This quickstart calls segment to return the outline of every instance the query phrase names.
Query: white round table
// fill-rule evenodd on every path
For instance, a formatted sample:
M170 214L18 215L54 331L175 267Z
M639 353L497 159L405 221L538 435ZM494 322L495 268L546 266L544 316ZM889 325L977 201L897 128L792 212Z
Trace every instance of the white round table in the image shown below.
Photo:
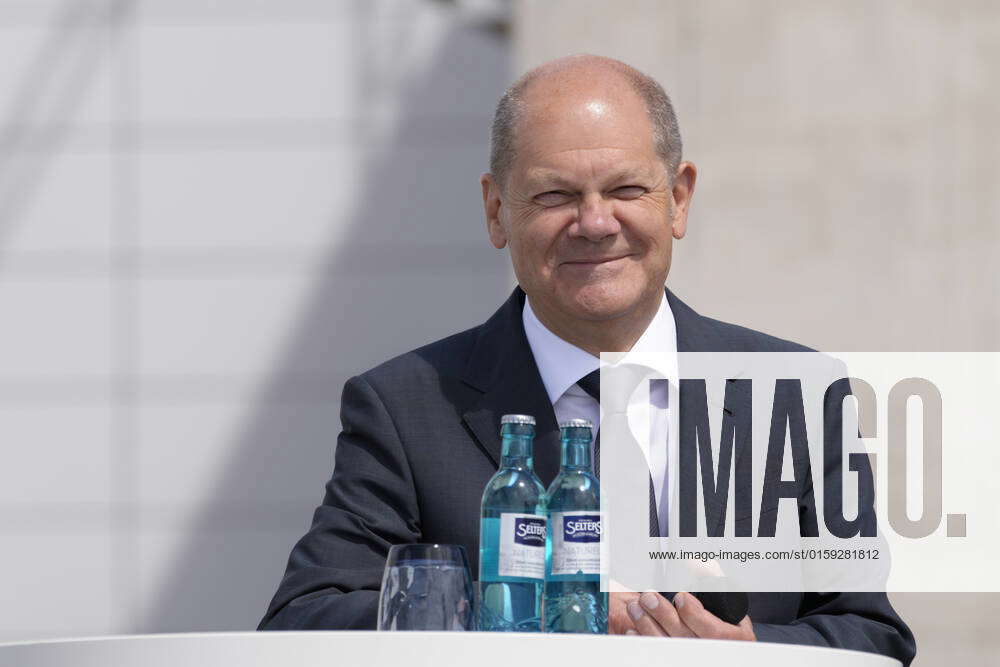
M812 667L893 667L901 664L893 659L855 651L776 644L688 639L533 634L405 632L393 633L330 631L290 632L202 633L123 636L0 644L0 667L443 667L527 667L624 667L628 665L715 665L753 667L807 666Z

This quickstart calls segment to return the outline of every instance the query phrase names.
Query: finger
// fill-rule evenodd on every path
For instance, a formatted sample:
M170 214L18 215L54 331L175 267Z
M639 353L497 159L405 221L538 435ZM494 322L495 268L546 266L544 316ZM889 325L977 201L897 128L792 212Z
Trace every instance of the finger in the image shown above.
M674 598L674 605L680 618L689 629L697 636L701 638L737 638L742 634L737 626L726 623L704 608L701 602L694 596L685 592L678 592Z
M633 599L628 602L627 607L628 613L633 623L636 630L640 635L656 637L662 637L667 636L663 629L652 617L645 613L638 599Z
M640 604L649 616L659 624L667 636L676 637L695 637L695 633L682 621L672 603L657 592L648 591L639 596Z
M634 626L625 606L629 600L637 598L638 594L633 594L611 593L609 597L608 620L608 630L609 634L627 634L628 630L634 630Z
M616 580L612 578L609 581L609 589L611 594L628 593L638 593L627 587Z

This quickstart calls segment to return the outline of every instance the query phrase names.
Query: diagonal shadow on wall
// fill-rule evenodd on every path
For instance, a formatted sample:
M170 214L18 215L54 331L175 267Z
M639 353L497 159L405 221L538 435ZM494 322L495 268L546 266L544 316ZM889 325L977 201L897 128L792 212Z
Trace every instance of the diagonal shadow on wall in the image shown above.
M508 257L489 246L483 222L478 177L487 164L489 124L494 104L508 79L508 49L504 37L455 21L438 38L436 51L422 74L404 83L397 126L367 168L353 221L330 256L283 351L255 400L248 420L229 449L233 454L211 503L200 508L192 524L181 527L185 537L167 575L144 601L144 611L129 632L254 629L280 580L291 546L306 530L332 468L333 449L339 429L339 393L347 377L406 350L486 320L513 287ZM328 368L329 372L308 372L312 368Z
M33 59L23 71L7 108L0 115L0 262L7 244L14 235L25 208L31 205L43 187L46 175L74 129L72 121L82 102L95 84L104 58L119 36L119 26L128 21L134 12L134 0L88 0L57 5L44 41L37 50Z

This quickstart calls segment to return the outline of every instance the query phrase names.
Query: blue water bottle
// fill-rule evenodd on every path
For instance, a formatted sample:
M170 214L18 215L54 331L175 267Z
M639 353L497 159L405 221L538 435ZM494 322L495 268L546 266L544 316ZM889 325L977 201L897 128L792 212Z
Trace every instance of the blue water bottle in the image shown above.
M502 458L499 470L489 481L484 491L481 508L479 584L480 596L479 630L486 631L540 632L541 628L542 599L545 569L546 539L545 490L533 470L533 445L535 419L527 415L504 415L501 420Z
M607 634L608 593L600 591L602 519L600 509L600 485L592 470L590 447L593 423L582 419L573 419L560 424L561 434L561 468L547 492L548 527L545 592L544 599L544 624L545 632Z

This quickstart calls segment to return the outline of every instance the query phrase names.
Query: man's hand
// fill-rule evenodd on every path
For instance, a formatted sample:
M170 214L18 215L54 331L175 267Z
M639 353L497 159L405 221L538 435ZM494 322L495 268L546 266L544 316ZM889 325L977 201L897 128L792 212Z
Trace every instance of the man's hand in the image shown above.
M636 629L627 610L627 604L632 601L638 601L639 597L639 593L631 592L610 592L609 597L608 622L608 630L609 634L620 634L636 633Z
M667 599L655 592L647 592L638 597L634 594L611 594L612 601L609 605L609 632L653 636L688 637L756 641L750 617L746 616L736 625L726 623L705 609L699 600L689 593L680 592L675 595L673 604ZM617 631L611 628L620 628L624 625L618 619L612 626L612 615L623 604L633 627Z

